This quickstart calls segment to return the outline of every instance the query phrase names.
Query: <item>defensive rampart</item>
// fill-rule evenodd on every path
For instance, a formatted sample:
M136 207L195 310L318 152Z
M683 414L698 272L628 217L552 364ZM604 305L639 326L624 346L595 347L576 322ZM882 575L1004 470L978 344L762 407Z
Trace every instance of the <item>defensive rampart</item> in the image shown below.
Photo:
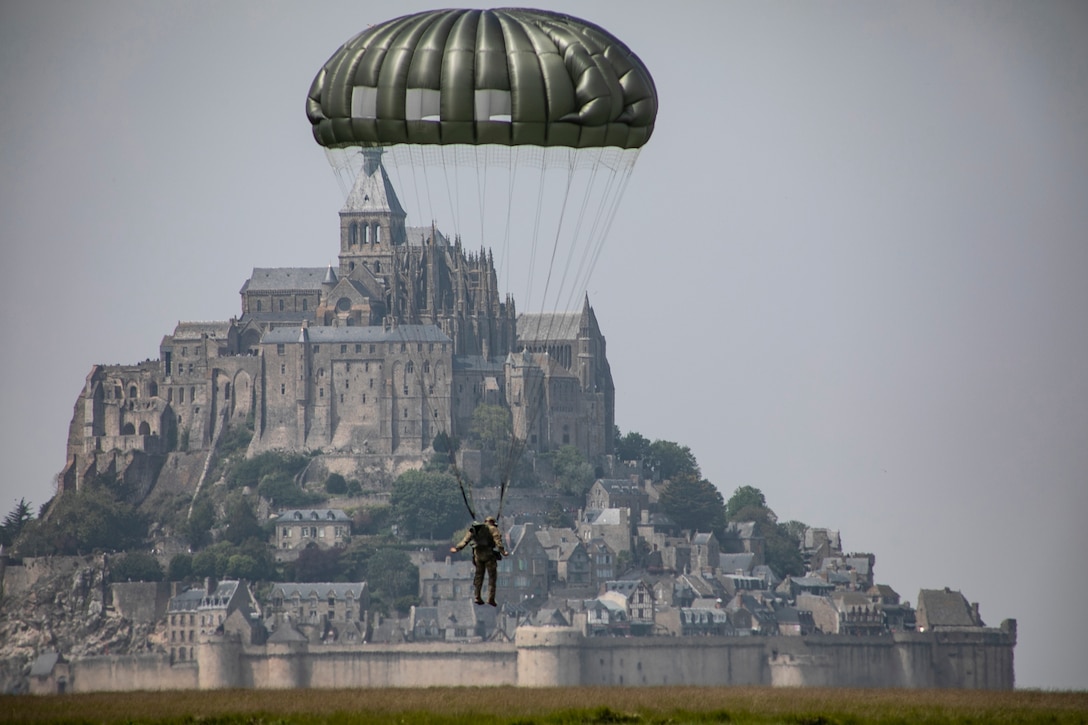
M586 638L576 629L549 627L521 627L514 643L365 645L310 645L304 642L272 643L261 646L244 645L232 636L210 637L197 646L197 661L170 665L163 656L87 658L71 662L69 688L74 691L147 689L298 688L351 688L513 685L527 687L589 686L748 685L779 686L1013 689L1013 652L1016 636L1014 622L999 629L980 628L871 637L828 635L801 637L706 637Z

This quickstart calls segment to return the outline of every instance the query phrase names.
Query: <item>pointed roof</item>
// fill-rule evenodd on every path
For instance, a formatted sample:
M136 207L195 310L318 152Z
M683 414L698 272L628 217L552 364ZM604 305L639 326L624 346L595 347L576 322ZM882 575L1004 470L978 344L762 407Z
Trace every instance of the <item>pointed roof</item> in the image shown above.
M323 280L323 284L335 284L338 280L337 276L330 263L327 269L326 274Z
M366 149L362 153L376 156L376 164L374 158L368 157L358 176L341 212L390 213L405 217L405 212L399 201L393 186L380 159L381 149Z

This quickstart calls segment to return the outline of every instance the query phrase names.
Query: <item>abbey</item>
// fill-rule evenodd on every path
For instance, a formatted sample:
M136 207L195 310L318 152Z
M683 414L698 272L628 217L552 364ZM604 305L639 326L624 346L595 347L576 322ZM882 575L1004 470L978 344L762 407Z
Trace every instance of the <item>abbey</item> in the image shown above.
M160 358L133 365L94 365L76 402L59 489L71 490L98 473L113 472L150 485L168 453L212 450L225 429L247 424L253 431L250 453L274 449L323 452L385 460L388 471L424 460L437 435L463 436L478 405L491 404L510 408L515 434L536 452L573 444L591 461L612 449L614 430L614 388L602 333L587 297L578 312L518 315L512 297L501 295L492 255L486 249L473 254L435 228L406 227L406 216L377 150L367 152L363 168L340 213L339 265L335 268L255 268L241 289L241 315L222 322L182 322L160 342Z

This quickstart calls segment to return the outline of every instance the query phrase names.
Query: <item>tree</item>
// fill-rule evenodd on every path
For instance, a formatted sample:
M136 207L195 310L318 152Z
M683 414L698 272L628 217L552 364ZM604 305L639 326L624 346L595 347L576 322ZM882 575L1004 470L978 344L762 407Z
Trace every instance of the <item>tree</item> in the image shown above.
M407 554L399 549L383 548L373 552L366 564L366 578L374 597L391 606L401 597L414 597L418 590L418 569L411 561Z
M627 461L636 461L645 459L649 456L651 443L649 440L637 432L632 431L621 437L617 435L616 442L616 453L620 460Z
M725 525L725 505L720 491L708 480L685 476L672 479L668 485L662 490L659 501L661 508L681 529L705 532L717 532L720 537Z
M332 473L327 478L325 484L325 489L327 493L334 495L339 495L346 494L348 490L348 483L344 476L338 473Z
M227 517L226 526L223 536L224 540L238 546L250 538L256 538L263 541L266 537L264 531L260 525L252 508L244 498L239 497L231 501L227 507Z
M286 471L275 471L264 476L258 485L257 490L260 496L274 503L276 507L297 508L306 507L325 500L321 495L307 491L296 484L292 475Z
M61 555L77 555L89 553L96 550L119 551L141 547L147 531L146 520L133 506L120 498L124 491L123 487L113 484L108 476L88 481L78 491L63 494L57 499L48 519L38 519L26 522L23 527L24 536L17 542L21 553L36 555L56 554Z
M594 470L575 446L565 445L549 454L551 465L558 487L562 492L583 498L594 482Z
M507 450L512 437L512 425L510 412L506 408L496 405L484 404L477 406L472 415L469 432L469 438L479 446L481 450L503 453Z
M168 581L173 582L185 581L191 577L193 570L193 557L188 554L180 553L173 556L169 563L166 576Z
M395 480L391 496L392 515L407 536L446 539L450 538L455 530L465 522L465 510L457 478L447 473L420 471L407 471Z
M22 497L12 510L5 517L0 526L0 545L10 547L18 537L26 523L33 519L30 503Z
M650 465L661 480L685 477L698 479L702 476L697 462L690 448L669 441L657 440L650 444L647 458Z
M115 582L158 582L163 580L164 574L160 563L154 556L146 552L130 552L114 558L110 561L110 581Z
M741 486L736 489L726 504L726 514L729 520L758 520L750 518L738 518L743 510L747 508L766 508L766 500L764 494L757 488L750 486Z
M215 509L211 499L206 496L202 496L195 503L190 514L184 524L184 532L187 537L192 548L201 549L211 543L211 530L215 523Z
M343 552L338 549L322 549L316 545L300 550L298 558L294 563L294 580L300 582L328 582L337 581L341 570L340 560Z
M786 524L768 523L757 525L764 539L764 558L766 563L778 576L799 576L805 574L805 563L801 552L799 539L791 534Z

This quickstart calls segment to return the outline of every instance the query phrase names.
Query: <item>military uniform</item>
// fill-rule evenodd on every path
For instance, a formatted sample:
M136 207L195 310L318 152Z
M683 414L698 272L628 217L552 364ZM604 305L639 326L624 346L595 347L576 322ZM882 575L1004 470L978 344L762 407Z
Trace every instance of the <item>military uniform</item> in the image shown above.
M503 543L501 531L496 524L494 517L487 517L484 525L486 530L483 542L477 541L475 528L480 525L475 524L470 527L462 539L451 551L459 551L476 541L473 551L473 560L475 565L474 586L476 604L483 604L481 593L485 570L488 576L489 590L489 598L487 603L497 607L495 599L497 583L497 566L499 559L507 554Z

